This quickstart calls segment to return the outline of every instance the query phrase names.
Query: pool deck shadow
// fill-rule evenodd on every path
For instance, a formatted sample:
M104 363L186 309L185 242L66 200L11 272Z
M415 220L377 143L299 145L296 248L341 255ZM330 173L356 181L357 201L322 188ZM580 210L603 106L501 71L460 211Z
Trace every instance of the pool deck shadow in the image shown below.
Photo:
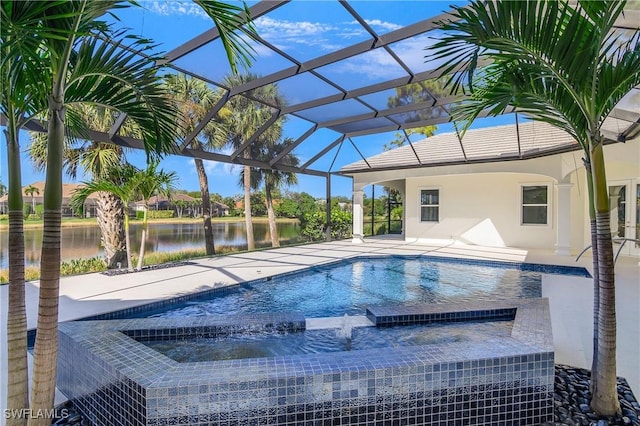
M60 279L60 322L68 321L214 288L267 277L360 256L421 255L573 266L581 266L591 271L591 258L585 255L576 264L574 256L560 256L548 251L529 250L516 248L474 246L450 240L430 240L408 241L395 237L372 237L359 244L354 244L349 240L326 242L301 246L294 246L193 260L193 264L121 275L109 276L98 273L65 277ZM592 280L587 278L543 274L542 296L549 298L556 362L590 369L592 349ZM616 265L616 280L618 331L617 367L619 376L625 377L636 395L640 394L640 352L637 347L640 340L640 269L637 258L620 257ZM26 284L27 314L28 328L35 328L37 320L38 296L38 281ZM2 344L0 370L0 409L4 409L7 378L6 345ZM1 341L6 342L7 286L0 286ZM63 402L61 393L56 402Z

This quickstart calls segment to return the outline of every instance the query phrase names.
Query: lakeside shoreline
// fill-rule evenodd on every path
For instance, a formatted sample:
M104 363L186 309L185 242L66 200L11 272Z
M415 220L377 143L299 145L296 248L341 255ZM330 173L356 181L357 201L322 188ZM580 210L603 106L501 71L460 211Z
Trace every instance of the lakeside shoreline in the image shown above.
M171 218L151 219L147 220L150 225L155 224L198 223L202 223L202 218ZM61 228L70 227L97 226L97 222L96 218L90 218L84 219L74 218L61 221ZM234 216L235 217L216 217L212 218L212 223L227 223L244 222L246 218ZM43 221L24 221L24 229L34 229L43 228ZM298 222L297 218L277 218L275 222L288 223ZM260 216L261 217L253 217L252 220L257 223L267 223L269 218ZM0 223L0 230L9 229L8 221ZM130 225L141 224L142 220L131 218Z

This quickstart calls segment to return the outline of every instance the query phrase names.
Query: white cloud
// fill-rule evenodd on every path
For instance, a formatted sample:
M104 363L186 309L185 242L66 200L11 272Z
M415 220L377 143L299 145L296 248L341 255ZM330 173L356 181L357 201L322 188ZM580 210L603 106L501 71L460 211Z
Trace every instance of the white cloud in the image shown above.
M332 51L346 46L340 43L340 39L346 39L354 35L354 31L350 29L335 25L317 22L303 21L295 21L274 19L268 16L263 16L255 20L255 25L259 35L266 40L272 43L279 48L286 51L291 48L300 47L311 47L319 49L323 51Z
M383 49L376 49L337 63L331 66L331 72L353 76L359 76L358 78L363 81L380 81L399 77L405 75L405 73L395 60Z
M429 64L425 64L425 56L429 54L429 51L424 49L433 45L436 41L432 35L421 35L398 43L393 48L400 58L413 70L418 72L428 69L436 69L443 61L433 62L432 60Z
M383 21L379 19L365 19L365 22L370 26L377 32L379 33L393 31L402 28L402 25L396 24L391 22ZM358 22L354 20L349 23L350 24L359 26Z
M204 18L209 19L208 15L202 10L202 8L192 1L166 0L164 1L142 1L141 6L153 13L166 16L175 15L181 15L198 16Z
M228 177L237 178L240 176L241 166L232 164L213 161L204 160L203 163L205 170L210 180L216 177ZM219 154L228 155L232 154L234 150L228 147L220 151ZM197 175L197 173L194 160L191 160L192 168L192 175Z
M337 30L338 28L332 25L302 21L296 21L280 20L274 19L268 16L263 16L254 21L258 33L266 38L277 37L285 37L316 36Z
M380 20L378 19L368 20L370 19L365 19L365 22L371 26L375 28L377 27L383 29L387 31L393 31L402 28L402 25L397 24Z
M375 81L380 81L384 79L390 79L399 77L405 74L399 64L382 48L378 48L335 64L331 66L331 72L337 73L360 76L362 80ZM396 43L391 47L402 61L413 71L418 72L436 68L442 61L425 63L426 48L434 43L432 37L425 35L421 35Z

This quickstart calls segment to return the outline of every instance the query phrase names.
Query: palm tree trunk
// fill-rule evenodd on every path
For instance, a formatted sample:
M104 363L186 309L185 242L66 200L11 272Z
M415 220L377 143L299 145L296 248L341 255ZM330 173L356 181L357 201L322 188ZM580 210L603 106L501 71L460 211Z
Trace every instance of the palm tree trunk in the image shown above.
M591 406L594 411L601 415L613 415L620 411L620 406L617 395L616 354L616 318L613 250L610 227L609 204L603 150L601 141L596 139L591 152L593 183L596 215L599 289L598 350L596 368L596 375L597 379L592 396Z
M203 209L203 219L205 239L205 247L207 255L215 255L214 237L211 220L211 209L208 180L202 159L195 159L196 170L198 174L201 194Z
M594 296L593 305L593 350L592 357L591 380L591 384L590 386L592 394L597 386L598 377L597 372L598 361L599 335L598 328L600 313L600 296L599 273L599 256L597 232L597 222L594 213L594 217L590 219L591 239L593 261L593 282L594 280L593 291Z
M599 302L600 296L599 275L598 246L597 233L596 214L595 210L593 178L590 160L584 160L586 170L589 205L591 239L593 270L593 343L592 362L590 382L590 390L593 394L597 386L598 377L597 373L598 346L599 336L598 332L599 312Z
M247 246L247 250L255 250L255 241L252 223L251 202L250 198L251 186L251 176L250 178L251 168L248 166L244 166L244 198L245 220L246 224Z
M105 252L107 264L107 268L112 269L120 267L128 267L126 252L126 243L124 227L124 219L123 204L120 198L109 192L98 192L96 195L96 210L97 222L101 232L101 239Z
M276 223L272 197L271 192L271 184L267 181L265 183L265 202L267 210L268 216L270 233L271 237L272 247L280 247Z
M9 249L9 277L7 319L7 365L8 369L7 386L7 409L12 410L28 409L27 340L27 325L25 301L25 252L23 222L23 201L21 183L20 154L15 125L4 133L7 139L9 179L8 184L8 204L9 226L8 237ZM26 419L21 419L16 416L6 420L7 426L22 426L26 424Z
M34 349L34 360L33 383L31 397L31 409L40 412L52 409L54 401L58 348L58 309L60 266L60 247L62 192L62 175L64 131L64 109L62 99L52 96L50 102L46 177L44 195L44 216L38 316L36 337ZM51 421L44 418L29 418L28 426L44 426Z
M142 228L140 248L139 252L139 256L137 264L137 270L140 271L142 270L143 260L145 249L147 235L148 219L148 208L145 204L144 209Z
M133 272L133 266L131 253L130 230L129 221L128 210L125 206L125 215L124 219L125 231L126 253L128 269L129 272Z

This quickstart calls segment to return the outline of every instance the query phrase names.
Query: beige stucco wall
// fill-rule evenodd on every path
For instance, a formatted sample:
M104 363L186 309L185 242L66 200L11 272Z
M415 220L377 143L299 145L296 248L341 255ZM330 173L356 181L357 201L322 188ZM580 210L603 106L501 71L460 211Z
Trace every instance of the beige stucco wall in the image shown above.
M550 178L539 175L508 173L482 173L484 174L410 178L406 181L406 226L405 239L454 239L474 244L493 246L507 246L541 248L553 246L555 242L555 217L553 213L554 197L554 181ZM549 185L549 208L548 225L521 225L521 209L520 202L522 185ZM440 205L438 222L420 222L420 189L439 189Z
M555 249L557 240L558 206L558 184L570 183L570 237L571 253L578 254L590 241L589 221L585 172L582 162L582 151L577 151L541 158L526 160L399 170L354 174L354 189L361 189L373 183L383 185L393 182L393 186L402 188L400 182L404 180L405 219L404 224L404 235L406 239L455 239L474 244L531 248ZM634 201L635 187L640 184L640 140L637 138L624 144L613 144L605 147L605 157L607 164L607 177L610 182L624 180L634 189L630 201ZM521 188L523 184L549 184L549 225L521 225ZM419 222L419 190L430 188L440 189L440 219L438 223Z
M606 173L608 183L625 184L631 185L632 190L630 202L634 202L635 187L640 184L640 141L637 137L635 140L622 144L616 144L605 146ZM566 178L573 184L571 202L572 209L571 234L571 241L572 251L578 252L591 243L589 225L588 199L585 168L581 166L576 170L572 171ZM580 156L576 153L579 163L581 163ZM640 238L639 234L636 238Z

